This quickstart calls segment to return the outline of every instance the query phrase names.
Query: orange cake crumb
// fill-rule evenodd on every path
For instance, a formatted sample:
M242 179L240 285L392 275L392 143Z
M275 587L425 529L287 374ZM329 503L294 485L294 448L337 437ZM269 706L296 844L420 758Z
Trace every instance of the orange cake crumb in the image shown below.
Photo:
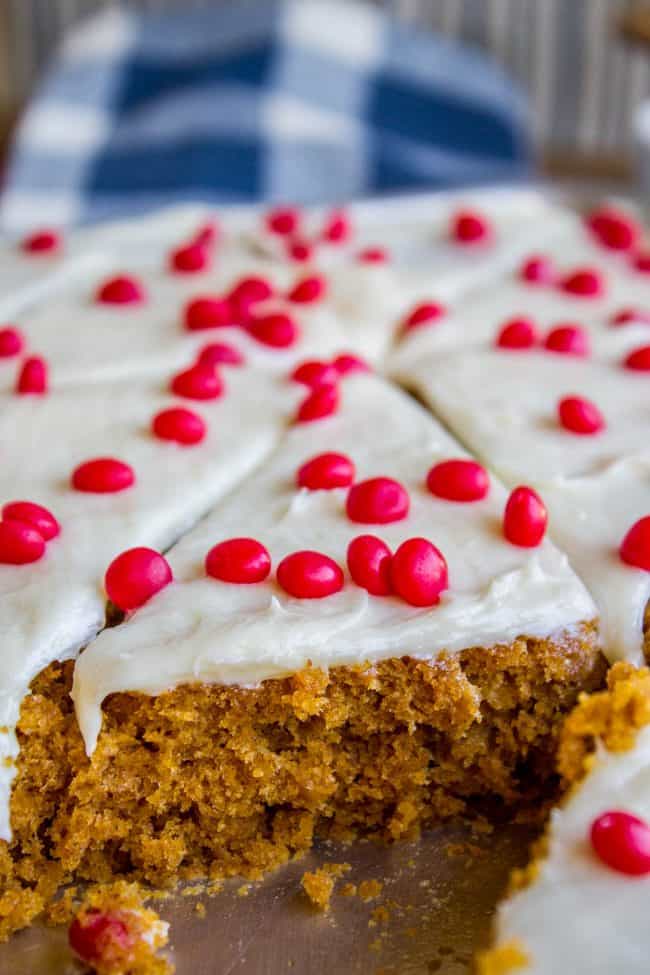
M476 965L477 975L509 975L528 966L529 959L522 946L516 941L510 941L495 949L481 953L477 957Z
M319 869L313 872L305 872L301 879L302 887L312 904L320 910L325 911L329 910L330 901L335 885L335 877L320 867Z
M377 898L381 893L383 889L383 883L375 879L369 879L361 882L358 887L358 896L363 902L367 902Z

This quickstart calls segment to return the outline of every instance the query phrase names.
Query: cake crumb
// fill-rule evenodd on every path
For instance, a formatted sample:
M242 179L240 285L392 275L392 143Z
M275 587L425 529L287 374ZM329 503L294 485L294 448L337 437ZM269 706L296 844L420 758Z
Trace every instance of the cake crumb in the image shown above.
M250 892L251 888L251 884L242 884L236 891L238 897L242 897L243 898L248 896Z
M511 940L494 949L479 953L476 963L477 975L504 975L524 969L529 963L530 959L520 942L516 940Z
M201 918L205 918L206 914L206 908L205 904L201 901L196 903L194 910L197 916Z
M371 921L368 923L373 925L380 924L387 924L390 918L390 912L387 907L380 905L371 911Z
M359 884L358 891L358 897L365 903L377 898L381 893L383 889L383 883L375 879L363 881Z
M352 897L356 896L357 892L357 886L352 883L347 883L342 886L340 892L341 896L348 897Z
M330 901L335 885L335 878L322 867L313 872L305 872L300 880L304 891L312 904L320 910L325 912L329 910Z

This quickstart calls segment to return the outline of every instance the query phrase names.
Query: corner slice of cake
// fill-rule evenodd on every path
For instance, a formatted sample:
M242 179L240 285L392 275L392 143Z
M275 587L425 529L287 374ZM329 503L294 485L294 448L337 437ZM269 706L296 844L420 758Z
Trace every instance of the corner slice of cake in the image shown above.
M561 805L552 812L544 837L538 842L532 864L513 876L511 896L499 907L496 923L496 946L479 957L479 975L556 975L560 972L583 975L646 975L650 948L647 908L650 891L650 671L618 662L608 673L608 690L583 698L566 722L561 737L558 758L559 771L569 791Z

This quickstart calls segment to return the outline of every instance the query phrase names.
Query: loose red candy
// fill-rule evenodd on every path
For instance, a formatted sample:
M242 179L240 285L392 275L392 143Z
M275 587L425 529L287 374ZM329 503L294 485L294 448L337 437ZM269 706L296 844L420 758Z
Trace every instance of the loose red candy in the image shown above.
M59 535L60 531L59 523L49 510L42 506L33 502L25 501L14 501L4 505L2 509L2 519L8 521L17 521L32 526L42 537L45 541L49 541Z
M268 577L271 569L271 557L264 545L254 539L245 537L231 539L218 543L207 554L205 563L206 573L210 576L221 581L236 584L251 584L263 581Z
M97 963L110 964L113 968L115 963L126 960L133 948L133 940L125 920L113 913L106 913L91 909L81 918L76 918L69 927L68 936L70 948L82 961L93 966Z
M629 529L620 546L620 556L623 562L634 567L650 571L650 516L645 516L639 520Z
M545 349L554 353L585 357L589 356L591 351L590 341L588 333L578 325L564 325L552 329L547 335L544 342Z
M251 276L240 280L231 290L227 299L230 307L232 324L244 325L248 321L254 306L273 297L274 289L271 283L265 278Z
M298 486L314 490L341 488L350 486L354 482L355 466L351 459L343 454L329 452L317 455L306 462L298 469L296 480Z
M307 360L296 367L291 374L290 378L294 381L299 382L307 386L314 388L324 383L329 384L335 384L338 380L339 374L334 365L318 360Z
M583 268L574 271L563 278L561 282L561 287L565 292L582 297L597 297L603 295L605 290L605 283L601 274L598 270L589 268Z
M159 439L175 442L184 445L192 445L200 443L205 437L207 430L205 421L197 414L187 409L178 407L161 411L153 418L152 427L154 435Z
M338 564L326 555L313 551L306 550L293 553L284 558L278 566L276 576L278 583L284 591L295 598L308 599L323 598L339 591L343 588L344 580L343 572Z
M60 235L55 230L45 229L36 232L26 237L22 242L21 247L26 253L35 254L53 253L59 249L62 243Z
M321 275L315 275L304 278L295 284L288 294L288 300L294 303L305 304L313 303L319 301L325 296L327 288L327 283L325 277Z
M42 357L34 356L25 360L20 370L17 380L15 390L19 394L44 395L48 390L48 368L47 363Z
M350 353L342 353L333 360L332 364L341 377L353 372L371 372L371 367L362 358Z
M351 227L350 222L346 214L342 211L333 211L326 219L322 232L322 238L330 243L342 243L350 237L351 233Z
M116 493L131 487L135 482L135 474L131 466L117 459L111 458L96 458L83 463L74 470L71 479L72 487L78 491L90 493Z
M636 245L640 235L640 229L636 222L628 215L612 208L601 208L588 216L587 224L599 242L604 246L612 250L623 251L629 250Z
M300 221L300 213L296 208L288 207L279 207L269 212L266 217L266 225L268 230L272 233L282 236L294 234L298 228Z
M193 331L226 326L232 324L230 303L226 300L218 297L204 296L192 300L187 305L184 312L184 323L187 330Z
M166 559L156 551L145 547L136 547L122 553L113 560L105 574L105 587L108 597L115 606L124 611L129 611L139 608L172 581L172 571Z
M477 212L469 211L461 211L452 217L451 228L451 233L452 239L461 244L467 244L487 241L491 236L491 228L487 218Z
M389 259L389 253L385 248L376 246L366 248L359 252L358 259L361 263L370 264L378 264L387 262Z
M200 365L213 368L219 365L242 366L245 362L243 354L235 347L226 343L209 343L200 350L197 361Z
M380 539L372 535L361 535L350 541L347 552L347 564L350 575L355 584L376 596L387 595L392 592L391 575L391 565L392 553L386 544Z
M346 500L346 512L349 519L354 522L368 524L383 524L398 521L407 517L410 506L410 499L407 491L402 484L388 477L376 477L357 483L351 487Z
M641 346L630 352L624 360L624 364L625 368L636 371L650 371L650 346Z
M251 318L246 327L250 335L260 343L275 348L288 348L297 342L300 336L300 329L296 321L286 313L278 312L270 314Z
M502 348L518 350L529 349L535 346L539 343L539 336L534 322L530 319L523 317L519 317L506 322L498 332L495 343L498 348Z
M504 511L503 528L505 538L513 544L523 547L536 547L541 543L546 530L548 517L546 509L540 497L530 488L521 486L514 489L509 497Z
M145 291L140 282L132 276L121 275L108 280L100 286L96 294L96 300L100 303L121 305L141 303L145 300Z
M448 588L448 571L446 561L441 552L430 542L423 538L412 538L402 543L392 557L391 566L391 580L393 589L405 602L417 607L429 607L437 604L443 591Z
M289 240L287 248L288 257L296 262L303 263L312 259L314 249L312 244L305 240L297 239Z
M402 325L402 331L407 332L425 325L432 325L446 314L446 309L443 305L433 302L424 302L415 306L405 319Z
M615 810L603 813L592 823L590 834L592 847L601 861L615 871L630 876L642 876L650 874L650 827L644 820L624 811Z
M583 435L593 435L603 430L606 425L602 414L596 405L587 399L580 397L565 397L558 403L558 416L561 426L573 433Z
M208 269L211 263L211 252L210 248L195 240L172 251L169 258L169 264L170 270L179 273L197 273Z
M452 459L435 464L429 471L427 477L427 488L433 495L447 500L461 502L471 502L480 500L486 497L489 491L489 478L486 470L477 462L466 459Z
M0 328L0 358L10 358L19 355L23 349L24 345L24 340L19 330L11 326Z
M340 400L339 390L337 384L321 384L313 389L298 407L295 418L295 422L299 423L316 421L327 417L337 412Z
M30 523L14 520L2 520L0 524L0 564L24 565L37 561L43 556L45 550L45 540L38 530Z
M557 279L557 271L551 258L543 255L534 255L524 261L520 269L520 277L525 281L532 284L551 285L555 283Z
M650 324L650 312L637 308L625 308L611 316L610 323L613 326L619 326L631 323L635 323Z
M184 398L196 400L210 400L218 398L223 394L224 388L223 382L214 367L199 363L173 377L170 388L173 393Z

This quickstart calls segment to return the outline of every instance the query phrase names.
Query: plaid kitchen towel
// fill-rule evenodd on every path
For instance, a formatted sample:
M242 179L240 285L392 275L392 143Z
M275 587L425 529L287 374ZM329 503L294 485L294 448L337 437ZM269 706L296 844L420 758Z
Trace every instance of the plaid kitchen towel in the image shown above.
M64 225L137 212L188 199L219 203L262 201L330 202L366 195L522 179L530 173L527 105L517 88L484 57L438 36L400 26L376 8L347 0L240 0L234 3L161 14L138 13L127 5L111 7L75 28L66 41L19 124L0 205L0 225L13 232L39 224Z

